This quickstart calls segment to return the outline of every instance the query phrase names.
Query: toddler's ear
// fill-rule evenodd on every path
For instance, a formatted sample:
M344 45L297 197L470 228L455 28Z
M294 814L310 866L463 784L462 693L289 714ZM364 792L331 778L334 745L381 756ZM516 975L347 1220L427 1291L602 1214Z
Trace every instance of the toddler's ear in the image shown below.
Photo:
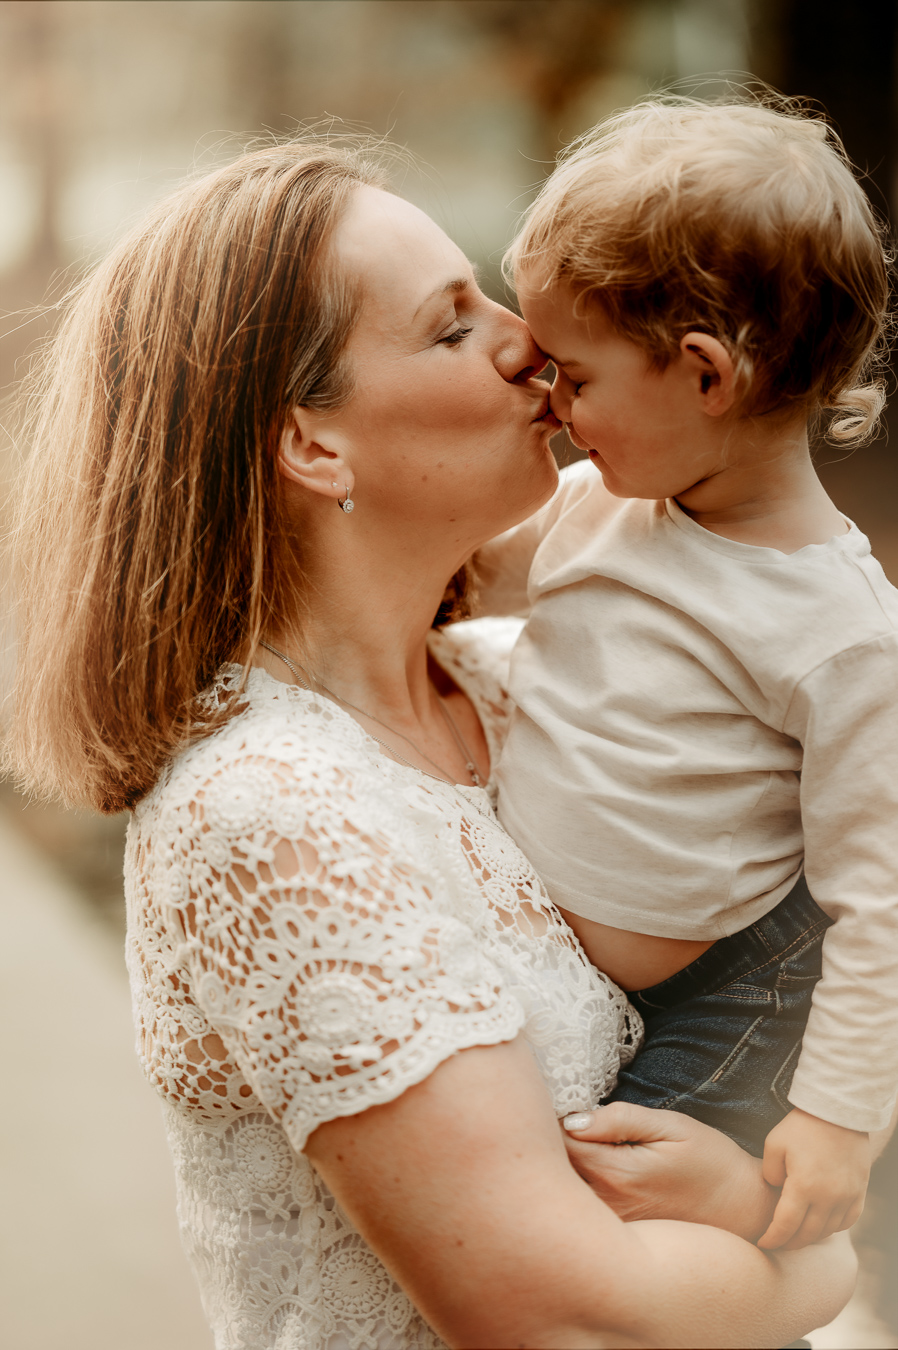
M694 382L695 389L701 401L702 410L710 416L720 416L732 410L736 397L736 383L734 366L731 356L719 340L707 334L695 331L687 333L680 341L680 351L688 374Z

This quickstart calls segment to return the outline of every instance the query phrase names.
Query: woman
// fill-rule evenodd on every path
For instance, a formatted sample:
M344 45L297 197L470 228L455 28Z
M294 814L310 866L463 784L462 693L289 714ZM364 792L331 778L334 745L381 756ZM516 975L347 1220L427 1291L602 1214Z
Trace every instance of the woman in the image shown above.
M126 862L128 950L143 1065L162 1096L178 1177L182 1229L221 1350L310 1347L775 1345L836 1311L849 1292L851 1259L837 1243L769 1259L741 1238L701 1223L726 1223L719 1195L726 1182L746 1236L764 1228L766 1199L751 1160L712 1131L685 1134L686 1219L623 1223L570 1167L556 1116L596 1104L640 1033L622 995L588 965L526 862L491 814L491 773L507 713L496 650L473 625L433 632L432 622L463 606L463 564L480 543L528 515L556 483L541 356L520 320L482 296L464 257L425 215L384 190L365 156L315 143L259 151L185 189L120 246L78 297L47 368L20 519L23 601L16 757L24 775L43 790L134 813ZM625 1137L658 1129L653 1112L624 1121ZM680 1126L671 1117L659 1130L672 1143Z

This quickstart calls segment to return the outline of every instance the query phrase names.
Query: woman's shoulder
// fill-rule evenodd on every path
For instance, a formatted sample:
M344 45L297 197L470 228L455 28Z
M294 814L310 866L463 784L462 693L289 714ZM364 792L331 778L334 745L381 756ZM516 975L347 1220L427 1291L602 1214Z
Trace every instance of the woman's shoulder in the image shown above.
M273 808L273 803L300 805L307 811L339 805L344 811L349 802L372 809L382 796L375 760L363 729L328 699L276 680L259 667L245 673L240 666L225 666L206 695L211 704L234 699L234 711L223 726L188 745L172 760L151 792L138 805L135 816L138 823L152 816L194 809L197 801L202 799L223 824L232 821L235 828Z

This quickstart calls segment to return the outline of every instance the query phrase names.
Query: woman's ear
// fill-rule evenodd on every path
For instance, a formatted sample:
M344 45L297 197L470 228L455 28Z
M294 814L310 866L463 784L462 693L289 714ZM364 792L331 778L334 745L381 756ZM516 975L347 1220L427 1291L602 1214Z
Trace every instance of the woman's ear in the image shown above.
M686 371L700 398L702 410L710 416L720 416L732 410L736 400L736 379L733 361L728 351L719 340L705 333L694 331L686 334L680 341L680 351L685 364Z
M310 491L336 499L350 497L354 486L354 476L346 461L342 438L335 427L327 427L328 416L303 407L295 407L291 412L282 433L278 454L278 469L283 477Z

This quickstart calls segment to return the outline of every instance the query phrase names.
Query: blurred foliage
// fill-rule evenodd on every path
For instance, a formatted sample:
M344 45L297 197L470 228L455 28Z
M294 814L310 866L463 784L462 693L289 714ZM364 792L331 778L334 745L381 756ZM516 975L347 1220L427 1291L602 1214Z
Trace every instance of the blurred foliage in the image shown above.
M558 148L558 134L567 114L602 73L614 68L618 54L618 39L635 7L627 0L468 0L463 9L466 23L490 36L495 45L496 65L530 102L538 118L541 157L551 163ZM419 9L433 10L435 0L412 0ZM443 10L457 9L456 0L436 0Z

